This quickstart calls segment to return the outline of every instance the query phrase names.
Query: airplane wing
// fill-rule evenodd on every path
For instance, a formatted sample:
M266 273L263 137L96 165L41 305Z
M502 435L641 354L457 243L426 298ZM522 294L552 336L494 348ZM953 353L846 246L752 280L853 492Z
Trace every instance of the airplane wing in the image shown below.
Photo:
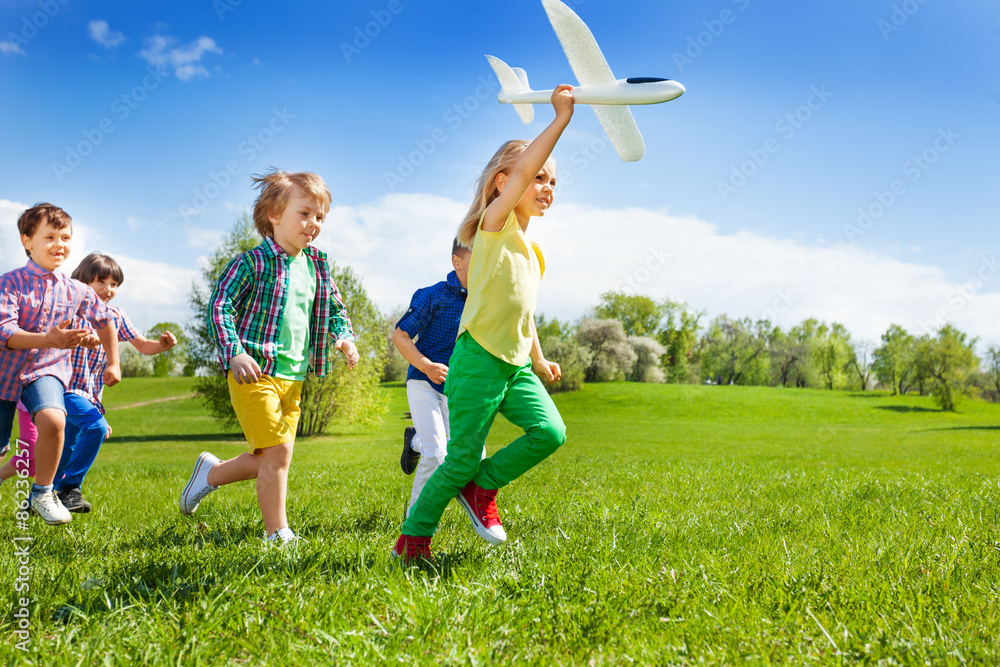
M614 75L588 27L571 9L558 0L541 0L573 71L580 85L615 84ZM644 156L644 142L628 106L593 105L594 111L619 155L623 161L637 161Z
M644 156L645 148L643 139L628 106L624 105L617 106L609 105L592 105L593 110L620 157L624 161L638 161Z

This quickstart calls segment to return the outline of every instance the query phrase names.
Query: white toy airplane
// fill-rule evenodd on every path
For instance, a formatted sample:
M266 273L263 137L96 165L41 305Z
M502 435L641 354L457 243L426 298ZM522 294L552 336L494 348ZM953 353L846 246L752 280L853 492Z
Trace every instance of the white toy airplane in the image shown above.
M655 104L673 100L686 92L683 84L667 79L643 77L616 80L592 33L580 18L568 7L558 0L541 0L546 12L580 85L572 90L575 103L592 105L599 121L623 161L638 161L644 156L645 148L641 134L627 105ZM496 74L503 90L498 96L498 102L512 104L525 124L533 121L534 111L531 105L548 103L553 89L545 91L532 91L529 85L526 72L520 68L511 68L500 59L486 55Z

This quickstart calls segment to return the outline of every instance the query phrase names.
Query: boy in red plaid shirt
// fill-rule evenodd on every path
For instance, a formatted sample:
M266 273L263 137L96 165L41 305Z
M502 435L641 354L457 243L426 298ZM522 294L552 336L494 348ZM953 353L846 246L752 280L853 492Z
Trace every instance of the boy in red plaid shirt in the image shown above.
M103 347L81 347L72 350L72 377L68 393L64 398L76 417L66 424L63 450L54 480L54 489L61 504L70 512L85 513L92 511L91 504L82 497L81 486L105 439L111 436L111 428L106 421L102 398L107 357ZM177 343L175 335L167 330L156 340L150 340L138 333L125 313L110 303L124 279L123 270L111 256L93 251L82 260L72 274L72 278L89 286L106 305L115 324L119 342L130 342L141 354L152 355L171 349ZM23 406L18 405L21 453L0 467L0 484L16 474L34 476L33 451L37 433ZM93 331L87 320L79 320L73 324L83 330Z
M53 491L53 482L61 455L65 425L80 417L66 401L72 374L72 366L69 348L78 345L87 335L87 330L63 328L79 317L94 325L109 360L104 373L105 383L110 386L120 381L120 373L116 330L104 304L90 288L55 271L69 255L72 243L71 218L61 209L50 204L40 204L23 212L17 221L22 243L30 259L27 266L0 276L0 398L7 402L20 389L22 402L31 414L39 435L35 448L36 474L30 497L30 507L49 525L67 524L72 518Z

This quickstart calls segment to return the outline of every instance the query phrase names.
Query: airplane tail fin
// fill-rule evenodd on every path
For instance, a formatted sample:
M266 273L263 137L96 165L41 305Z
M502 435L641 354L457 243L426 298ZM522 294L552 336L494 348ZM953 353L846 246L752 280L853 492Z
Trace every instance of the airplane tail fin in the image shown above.
M530 91L526 72L520 68L512 68L498 58L487 55L486 57L497 76L502 88L502 93L509 94ZM534 110L532 104L512 104L525 125L530 123L534 116Z

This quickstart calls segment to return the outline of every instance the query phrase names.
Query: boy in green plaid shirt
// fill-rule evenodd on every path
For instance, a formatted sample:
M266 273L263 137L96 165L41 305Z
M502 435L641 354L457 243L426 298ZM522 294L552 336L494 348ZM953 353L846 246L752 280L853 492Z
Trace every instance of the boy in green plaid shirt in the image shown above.
M326 254L309 245L320 232L332 198L323 180L316 174L275 172L255 179L261 191L254 208L254 222L264 241L260 246L233 259L222 273L208 303L208 325L227 376L233 407L248 443L248 452L223 462L206 451L198 457L190 479L180 495L180 512L192 515L203 498L222 485L254 478L267 539L286 543L299 539L288 527L286 512L287 478L297 426L302 383L308 370L322 377L333 369L327 336L353 369L358 359L352 327L331 274Z

